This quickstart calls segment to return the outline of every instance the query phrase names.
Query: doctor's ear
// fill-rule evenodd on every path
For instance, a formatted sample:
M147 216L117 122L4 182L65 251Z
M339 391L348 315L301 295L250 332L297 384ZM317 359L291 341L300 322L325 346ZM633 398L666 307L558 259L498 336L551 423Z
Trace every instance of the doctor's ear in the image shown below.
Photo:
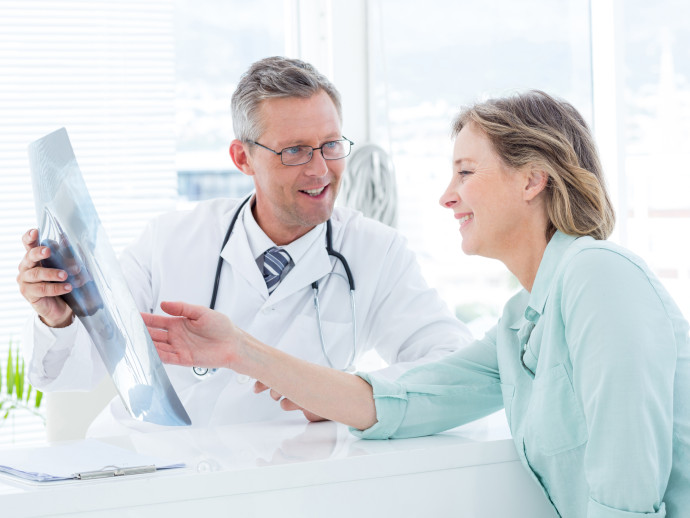
M523 193L523 199L528 202L533 200L545 189L548 184L549 178L549 174L541 167L537 164L530 165L525 173L526 177L526 181Z
M250 163L250 156L248 150L249 145L235 138L231 143L229 149L229 153L232 160L236 167L245 174L252 176L254 175L253 169Z

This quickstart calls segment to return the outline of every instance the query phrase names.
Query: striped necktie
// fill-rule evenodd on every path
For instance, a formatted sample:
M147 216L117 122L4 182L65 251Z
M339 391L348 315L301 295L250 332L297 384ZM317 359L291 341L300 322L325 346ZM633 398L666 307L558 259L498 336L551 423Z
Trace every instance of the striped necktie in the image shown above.
M290 258L289 254L284 250L276 247L272 247L265 252L264 255L263 276L268 289L269 296L274 291L279 284L282 272L289 262Z

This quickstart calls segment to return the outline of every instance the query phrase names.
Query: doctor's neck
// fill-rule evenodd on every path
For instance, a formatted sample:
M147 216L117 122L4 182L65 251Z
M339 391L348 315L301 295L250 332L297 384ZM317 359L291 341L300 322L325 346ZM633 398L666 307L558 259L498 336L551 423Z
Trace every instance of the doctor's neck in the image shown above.
M257 210L256 198L254 199L251 206L252 214L258 225L276 246L285 246L295 241L305 235L319 224L325 222L327 218L322 221L306 221L297 214L292 213L292 211L283 211L285 214L278 213L274 210Z

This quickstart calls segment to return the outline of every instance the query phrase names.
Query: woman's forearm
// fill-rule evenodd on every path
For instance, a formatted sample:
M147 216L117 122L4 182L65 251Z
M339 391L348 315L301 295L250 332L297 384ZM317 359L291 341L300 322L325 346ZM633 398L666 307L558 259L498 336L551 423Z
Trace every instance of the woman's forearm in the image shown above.
M262 343L236 326L223 314L205 307L178 302L163 301L160 306L169 316L141 313L162 362L178 365L213 367L226 367L242 374L249 375L304 409L324 418L340 422L361 429L369 428L377 422L372 389L368 383L356 376L306 362Z
M377 421L372 389L368 383L357 376L315 364L302 360L262 343L247 333L242 333L243 352L233 369L256 379L301 407L327 419L340 422L362 430L373 426Z

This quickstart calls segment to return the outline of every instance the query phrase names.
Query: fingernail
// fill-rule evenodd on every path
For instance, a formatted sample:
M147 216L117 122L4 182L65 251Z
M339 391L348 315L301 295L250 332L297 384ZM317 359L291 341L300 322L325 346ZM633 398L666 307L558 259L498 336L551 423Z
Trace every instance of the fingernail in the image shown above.
M68 292L72 290L72 286L69 284L65 284L64 286L64 290Z
M58 274L59 279L63 280L67 278L67 274L66 273L61 271Z
M48 248L44 248L43 250L42 248L41 255L43 256L47 256L48 254L49 249Z

